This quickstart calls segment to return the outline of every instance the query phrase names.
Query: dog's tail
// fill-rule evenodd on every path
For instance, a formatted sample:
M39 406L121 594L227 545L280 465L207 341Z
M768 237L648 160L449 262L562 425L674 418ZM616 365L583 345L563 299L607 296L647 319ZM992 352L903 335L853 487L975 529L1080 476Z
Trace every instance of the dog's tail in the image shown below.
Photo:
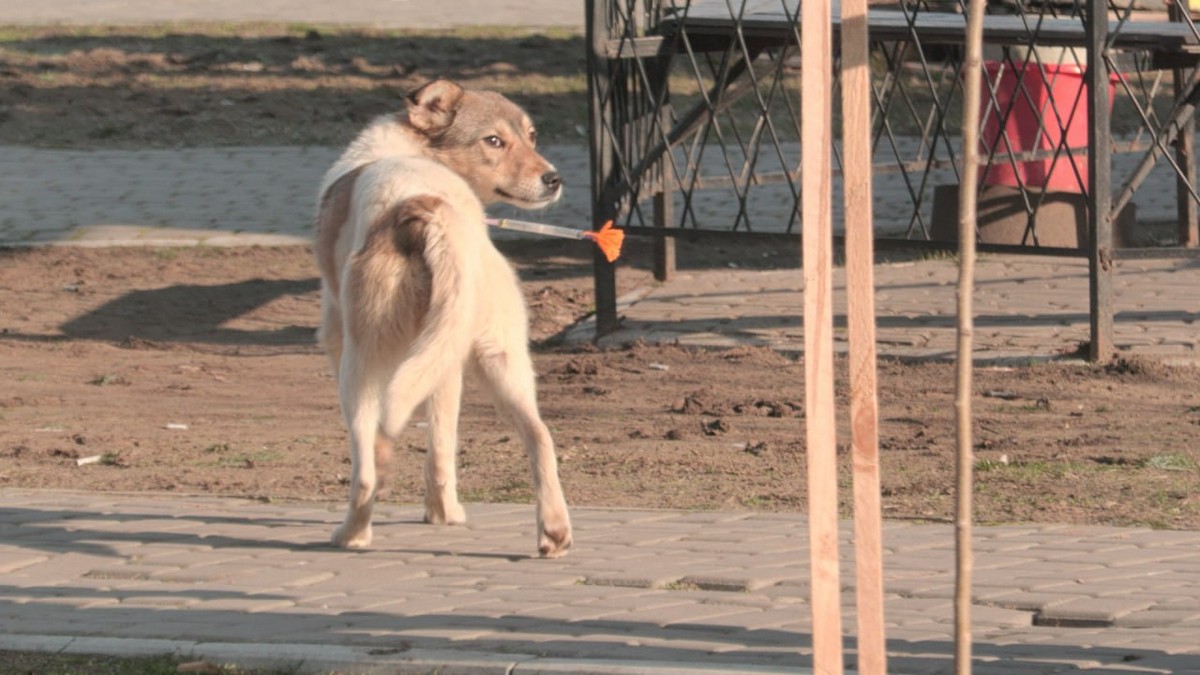
M473 254L477 245L454 222L462 217L443 198L423 194L403 200L376 218L352 264L349 282L365 325L351 326L360 344L408 344L387 392L385 411L381 426L386 435L396 437L413 409L427 398L449 377L460 377L474 334L464 323L474 321L477 311L477 284L472 271L478 264L478 256ZM421 315L416 335L399 334L407 322L398 320L397 311Z

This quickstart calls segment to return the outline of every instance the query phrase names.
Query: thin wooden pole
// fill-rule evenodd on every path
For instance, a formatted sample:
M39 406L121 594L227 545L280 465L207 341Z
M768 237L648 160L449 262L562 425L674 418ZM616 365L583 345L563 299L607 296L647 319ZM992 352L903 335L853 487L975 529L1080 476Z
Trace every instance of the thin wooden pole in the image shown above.
M839 675L843 672L838 543L838 494L832 327L832 63L832 20L830 2L801 2L801 99L802 247L804 286L804 320L808 475L814 671L821 675Z
M957 493L956 516L955 667L958 675L967 675L972 669L971 597L973 562L972 542L973 482L972 400L973 348L973 304L979 152L979 128L982 69L982 31L984 0L969 0L966 41L963 126L962 135L964 163L959 195L959 272L957 298L957 359L956 418L957 432L956 475Z
M1089 106L1088 118L1089 226L1088 257L1089 261L1090 340L1089 361L1109 360L1114 354L1113 295L1114 262L1112 244L1111 150L1109 96L1109 71L1107 57L1108 25L1108 0L1088 0L1086 7L1088 46L1088 66L1085 76Z
M882 532L879 461L876 335L873 268L874 259L873 238L871 127L871 90L866 0L842 0L841 53L842 115L846 273L847 279L851 438L853 473L857 627L857 671L865 675L884 675L887 671L883 591Z

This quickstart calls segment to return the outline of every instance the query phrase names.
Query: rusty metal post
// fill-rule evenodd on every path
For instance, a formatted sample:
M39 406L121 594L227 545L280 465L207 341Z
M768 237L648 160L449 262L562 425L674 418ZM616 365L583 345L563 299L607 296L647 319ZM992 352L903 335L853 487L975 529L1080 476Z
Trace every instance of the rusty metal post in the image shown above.
M1194 115L1189 115L1181 126L1175 144L1176 160L1184 175L1177 177L1177 185L1178 245L1192 248L1200 246L1200 206L1192 197L1192 189L1196 187L1197 165L1195 153L1195 137L1196 127ZM1186 82L1189 78L1190 73L1188 69L1174 69L1173 74L1174 95L1179 101L1186 93ZM1168 6L1169 14L1172 21L1190 21L1189 12L1186 5L1181 7L1177 2Z
M613 84L614 66L619 67L606 57L604 47L608 38L606 0L585 0L588 84L589 139L592 210L592 228L596 229L616 215L613 206L605 199L606 187L614 181L615 169L612 142L605 130L615 128L610 101ZM618 327L615 264L608 262L597 249L593 262L594 289L596 308L596 338L612 332Z
M675 170L673 157L669 147L660 159L657 171L658 177L658 190L654 193L653 208L654 227L659 228L675 227L674 189ZM652 89L649 94L653 101L663 101L657 122L661 129L670 129L672 121L669 107L666 106L670 59L664 56L655 60L650 68L650 81ZM656 280L662 282L668 281L676 272L676 239L670 236L655 237L653 253L653 273Z

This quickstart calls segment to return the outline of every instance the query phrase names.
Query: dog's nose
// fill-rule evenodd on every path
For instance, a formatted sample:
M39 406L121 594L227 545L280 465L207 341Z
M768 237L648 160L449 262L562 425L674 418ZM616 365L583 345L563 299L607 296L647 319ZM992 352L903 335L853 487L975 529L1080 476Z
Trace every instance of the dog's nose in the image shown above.
M543 174L541 180L546 187L551 190L556 190L560 188L562 184L562 179L559 173L555 171L551 171Z

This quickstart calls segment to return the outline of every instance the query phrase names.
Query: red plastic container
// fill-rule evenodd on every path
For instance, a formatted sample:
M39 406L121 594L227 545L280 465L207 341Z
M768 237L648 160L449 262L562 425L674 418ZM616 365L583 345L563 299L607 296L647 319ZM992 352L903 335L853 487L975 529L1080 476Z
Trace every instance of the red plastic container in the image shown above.
M1080 150L1068 156L1065 147L1056 157L1013 162L1005 158L996 158L991 165L981 168L980 179L983 184L1016 187L1022 184L1031 189L1083 193L1088 187L1087 153L1089 107L1082 69L1075 65L1029 64L989 61L984 64L987 78L981 92L982 111L981 154L987 158L993 146L997 155L1035 150L1053 150L1065 142L1066 147ZM1001 117L1012 107L1004 127L1005 135L1001 134ZM1109 102L1111 107L1114 89L1110 81ZM991 86L996 90L994 104Z

